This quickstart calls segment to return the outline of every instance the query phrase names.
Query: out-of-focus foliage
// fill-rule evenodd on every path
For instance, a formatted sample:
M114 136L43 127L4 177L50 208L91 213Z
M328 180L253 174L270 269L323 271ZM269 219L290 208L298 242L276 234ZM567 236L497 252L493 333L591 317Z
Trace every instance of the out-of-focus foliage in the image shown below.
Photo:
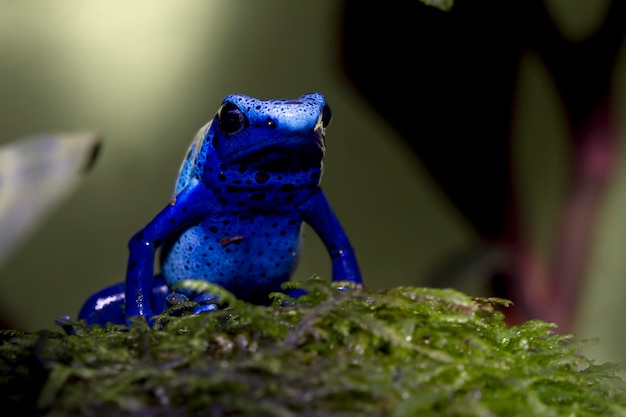
M80 182L81 176L92 168L96 160L101 144L99 137L93 133L76 133L63 132L43 134L26 138L21 138L10 144L0 146L0 268L13 251L32 233L57 206L75 190Z
M405 287L376 291L316 279L285 284L287 288L304 290L307 294L295 299L278 292L271 307L247 304L211 284L199 284L202 290L221 293L223 309L199 315L186 314L195 303L179 304L157 320L152 329L139 319L131 327L114 326L86 328L83 323L65 322L74 327L74 335L46 331L34 333L3 331L0 349L0 407L4 410L20 410L21 415L111 415L134 411L143 416L194 415L281 416L495 416L626 416L626 393L616 365L597 365L579 353L584 342L574 342L570 336L552 334L553 324L534 320L512 328L505 324L500 310L508 304L505 300L473 298L452 290Z

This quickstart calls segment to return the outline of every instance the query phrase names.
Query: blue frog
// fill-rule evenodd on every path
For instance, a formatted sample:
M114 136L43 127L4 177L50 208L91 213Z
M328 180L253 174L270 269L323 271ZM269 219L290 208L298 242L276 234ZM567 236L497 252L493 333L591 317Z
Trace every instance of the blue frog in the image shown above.
M89 324L128 323L131 317L143 316L148 320L164 310L170 289L176 282L187 279L200 279L220 285L241 299L255 304L268 304L269 293L280 290L280 285L291 278L299 258L303 223L308 223L320 237L330 254L333 280L345 280L360 284L362 279L354 252L346 235L320 187L325 151L325 131L331 119L331 112L322 94L310 93L295 99L262 101L245 95L230 95L224 98L216 116L198 131L192 142L180 169L172 199L147 225L133 236L129 243L129 258L125 283L115 284L92 295L82 307L79 317ZM154 259L160 247L160 274L154 275Z

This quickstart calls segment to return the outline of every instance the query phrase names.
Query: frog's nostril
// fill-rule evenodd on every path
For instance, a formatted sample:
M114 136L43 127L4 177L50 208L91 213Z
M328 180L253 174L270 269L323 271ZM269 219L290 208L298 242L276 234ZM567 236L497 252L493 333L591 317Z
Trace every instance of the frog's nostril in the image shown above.
M273 130L276 129L277 126L275 121L269 117L268 117L265 122L267 127Z

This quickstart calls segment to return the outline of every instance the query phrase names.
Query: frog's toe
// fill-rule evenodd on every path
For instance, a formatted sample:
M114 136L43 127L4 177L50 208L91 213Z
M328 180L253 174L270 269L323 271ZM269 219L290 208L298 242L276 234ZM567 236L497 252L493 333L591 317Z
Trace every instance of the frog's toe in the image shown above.
M191 313L194 314L200 314L215 311L221 308L218 294L210 293L201 294L196 297L191 299L186 295L181 293L173 292L167 296L165 301L168 314L178 316Z
M307 294L307 291L304 290L299 288L290 288L292 289L288 289L285 293L290 297L294 299L302 296ZM294 305L293 301L287 300L286 300L282 302L282 305Z
M194 315L206 313L218 310L219 308L220 307L216 304L200 304L195 307L194 306L193 313Z
M198 304L194 307L193 314L200 314L218 310L220 308L219 299L219 295L214 293L204 293L193 299L193 301Z
M197 297L193 299L193 301L202 304L215 304L219 298L219 295L214 293L204 293L206 294L202 294Z
M172 292L167 296L165 301L167 306L172 307L170 306L175 306L183 303L189 301L189 298L185 295L181 293Z
M163 313L172 316L181 316L187 314L190 310L190 305L189 298L185 294L174 292L170 292L165 299Z

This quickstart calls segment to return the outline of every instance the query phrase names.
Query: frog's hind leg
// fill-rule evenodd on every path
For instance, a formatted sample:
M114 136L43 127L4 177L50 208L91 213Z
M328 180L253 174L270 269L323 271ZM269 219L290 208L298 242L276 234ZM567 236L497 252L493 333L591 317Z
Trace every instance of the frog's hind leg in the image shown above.
M124 314L125 296L125 284L121 282L105 288L97 292L87 299L80 311L78 318L80 320L85 320L89 326L96 324L103 326L107 323L122 324L126 323ZM154 311L160 312L164 310L166 298L169 292L168 288L162 276L158 275L154 279L153 289L151 303Z

